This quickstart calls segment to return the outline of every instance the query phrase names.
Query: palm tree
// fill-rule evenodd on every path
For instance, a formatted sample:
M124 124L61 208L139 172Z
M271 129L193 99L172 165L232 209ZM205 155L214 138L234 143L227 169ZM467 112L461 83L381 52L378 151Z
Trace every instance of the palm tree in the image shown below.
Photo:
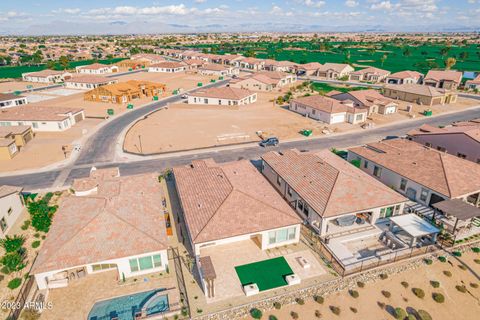
M456 59L453 57L449 57L445 62L445 66L447 70L451 69L456 63Z
M382 68L383 66L385 61L388 57L388 56L386 53L384 54L383 55L380 59Z

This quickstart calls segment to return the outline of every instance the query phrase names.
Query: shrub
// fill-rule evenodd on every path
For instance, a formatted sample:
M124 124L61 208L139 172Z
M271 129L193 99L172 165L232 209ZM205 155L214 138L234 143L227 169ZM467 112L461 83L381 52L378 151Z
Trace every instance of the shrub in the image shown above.
M278 310L281 309L281 303L277 302L274 303L274 308Z
M480 253L480 247L474 247L473 246L472 251L476 253Z
M438 303L442 303L446 300L445 299L444 295L440 293L435 293L435 291L432 295L433 300Z
M31 248L38 248L39 247L41 242L39 241L33 241L31 246L33 247Z
M427 311L423 310L418 310L417 312L419 320L432 320L432 317L431 316Z
M15 278L13 279L9 282L7 286L8 288L13 290L14 289L18 288L21 284L22 283L22 279L20 278Z
M18 252L22 247L25 241L25 237L23 236L14 235L13 237L7 235L4 239L0 239L0 245L7 253Z
M24 320L37 320L39 319L41 315L37 310L33 309L24 309L24 310L21 314L21 319Z
M418 288L412 288L412 291L415 295L416 296L421 299L423 299L425 297L425 293L422 289Z
M408 314L407 319L408 320L417 320L416 316L413 314Z
M447 259L445 256L439 256L438 259L439 261L444 263L445 261L446 263Z
M34 237L38 239L39 237L40 239L40 232L39 234L38 232L34 234Z
M314 299L317 303L322 304L324 303L324 298L321 296L315 296Z
M398 307L396 308L395 309L395 318L399 320L403 320L407 317L407 313L406 312L403 308Z
M359 281L358 280L357 285L359 288L364 288L365 287L365 283L363 282Z
M341 311L341 309L339 307L335 306L331 306L329 307L332 313L336 315L340 315Z
M377 302L377 304L381 309L385 309L386 305L385 303L381 302Z
M462 270L465 271L467 270L467 267L463 265L460 264L460 265L457 266Z
M262 311L256 308L252 308L250 311L250 316L251 314L252 318L257 319L261 319L263 315Z
M470 286L473 288L477 288L480 286L476 283L470 283Z
M440 284L438 281L437 281L431 280L433 281L430 281L431 286L434 288L439 288Z
M350 307L350 309L353 313L357 313L359 311L354 307Z
M22 230L27 230L31 223L31 221L29 220L25 220L21 227Z
M291 311L290 314L293 320L294 319L299 319L299 317L298 313L297 313L293 311Z
M319 310L315 310L315 317L317 318L321 318L322 315L320 311Z
M278 318L276 316L272 315L270 315L268 319L271 320L278 320Z
M465 293L467 292L467 287L466 289L465 285L456 285L456 289L460 292Z
M53 195L54 194L48 193L42 199L28 203L27 208L30 214L31 218L31 223L32 227L34 227L36 231L48 232L51 224L51 220L53 216L57 209L57 206L49 206L48 203Z
M452 254L453 255L457 257L461 257L462 255L463 254L459 251L453 251Z
M379 275L380 279L384 280L388 278L388 275L384 273L383 273Z
M449 271L445 270L444 272L443 270L443 274L448 277L452 277L452 273Z
M354 290L349 290L349 294L354 298L358 298L359 296L359 295L358 291Z
M295 300L297 304L302 305L306 304L305 303L304 299L300 298L296 298Z
M0 259L0 261L3 265L2 271L4 271L8 274L14 272L22 270L26 266L24 262L24 255L17 252L12 252L14 253L8 253Z
M433 263L432 259L424 259L425 264L430 265Z
M199 314L203 312L203 310L199 308L198 307L196 311L198 312L196 313L200 313Z
M404 288L408 288L409 286L408 282L404 281L402 281L401 284Z
M474 261L475 263L480 264L480 259L474 259Z
M381 292L384 297L389 298L391 297L391 293L388 291L382 290Z

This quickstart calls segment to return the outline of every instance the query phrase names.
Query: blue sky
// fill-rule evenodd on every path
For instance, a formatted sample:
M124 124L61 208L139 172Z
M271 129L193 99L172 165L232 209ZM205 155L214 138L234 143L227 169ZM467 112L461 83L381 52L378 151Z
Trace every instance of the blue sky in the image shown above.
M338 26L356 28L372 26L380 26L388 29L424 31L424 25L433 28L448 28L463 27L478 28L480 24L480 0L286 0L282 1L250 0L232 0L228 1L208 0L165 1L137 0L71 0L67 1L53 0L1 0L0 5L0 33L20 33L24 30L43 32L62 33L62 27L68 28L67 23L73 24L78 32L89 32L94 25L100 28L113 24L120 25L137 23L141 30L168 32L172 29L163 25L176 25L201 27L207 25L220 25L234 29L241 25L275 24L280 26L293 24L321 26L332 31Z

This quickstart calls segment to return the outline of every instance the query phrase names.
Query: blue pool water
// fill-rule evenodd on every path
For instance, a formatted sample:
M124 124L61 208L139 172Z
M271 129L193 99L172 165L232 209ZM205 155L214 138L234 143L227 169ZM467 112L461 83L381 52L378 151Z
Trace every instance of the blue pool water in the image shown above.
M119 320L134 320L135 313L141 311L145 306L146 308L147 316L163 312L168 311L169 307L168 299L168 295L160 295L156 296L157 293L164 290L152 290L134 294L115 298L95 303L88 316L88 320L109 320L113 317L117 316Z

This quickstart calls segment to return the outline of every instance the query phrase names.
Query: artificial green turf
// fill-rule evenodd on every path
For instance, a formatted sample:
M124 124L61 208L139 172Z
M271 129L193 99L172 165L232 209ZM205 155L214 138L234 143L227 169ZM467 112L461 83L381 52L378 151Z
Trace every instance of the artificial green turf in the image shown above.
M287 285L285 280L285 276L294 273L283 256L271 259L235 267L235 269L242 285L243 286L253 283L256 283L260 291L267 290Z

